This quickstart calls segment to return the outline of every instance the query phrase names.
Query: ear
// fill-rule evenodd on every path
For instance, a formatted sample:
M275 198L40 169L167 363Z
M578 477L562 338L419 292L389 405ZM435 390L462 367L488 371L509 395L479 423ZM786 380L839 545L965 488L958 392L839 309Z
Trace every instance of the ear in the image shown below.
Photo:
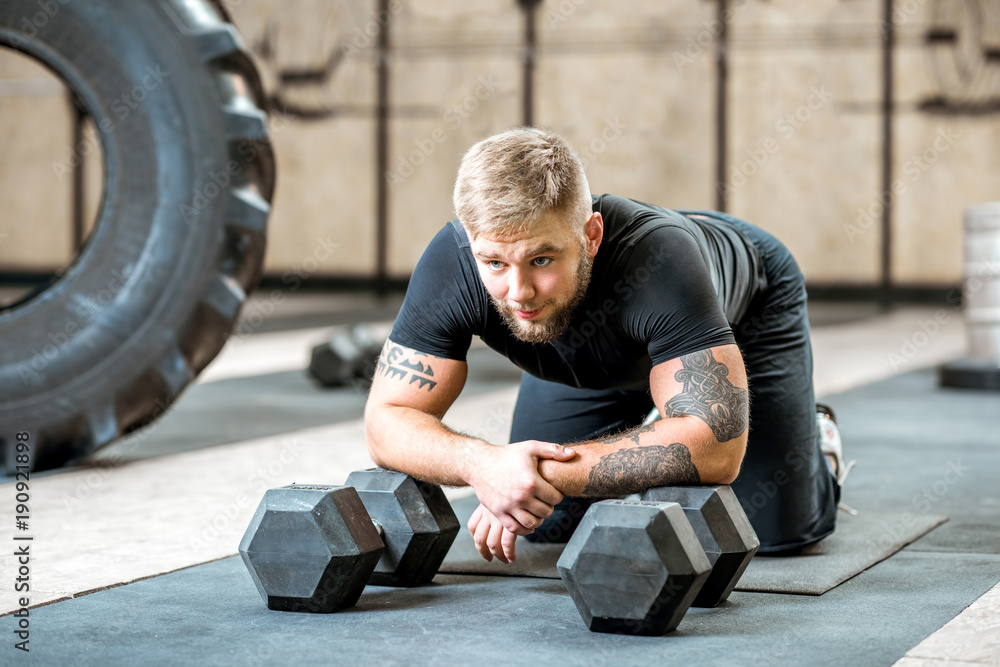
M597 254L598 249L603 238L603 219L601 213L594 211L585 223L584 230L584 234L587 240L587 252L588 256L593 257Z

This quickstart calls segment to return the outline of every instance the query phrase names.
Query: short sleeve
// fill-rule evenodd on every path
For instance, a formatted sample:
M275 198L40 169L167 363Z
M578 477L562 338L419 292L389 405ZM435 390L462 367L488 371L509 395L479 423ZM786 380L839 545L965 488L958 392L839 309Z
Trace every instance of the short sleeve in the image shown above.
M645 235L636 245L629 257L626 275L631 274L632 283L638 285L634 298L634 307L625 309L628 314L623 323L631 336L646 343L653 365L699 350L719 345L735 343L735 339L712 280L710 270L696 240L690 232L679 227L664 225Z
M395 343L435 356L462 361L466 359L472 336L476 332L481 308L477 305L480 290L484 290L475 271L461 256L466 249L460 246L455 232L449 223L437 233L423 253L411 276L401 308L394 323L390 337Z

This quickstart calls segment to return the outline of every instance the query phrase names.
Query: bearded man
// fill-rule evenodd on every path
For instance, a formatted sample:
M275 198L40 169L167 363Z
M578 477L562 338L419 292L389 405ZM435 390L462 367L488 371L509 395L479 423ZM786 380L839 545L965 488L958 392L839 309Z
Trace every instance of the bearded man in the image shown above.
M513 562L517 535L533 541L566 542L591 503L666 485L732 484L760 539L759 553L793 553L833 532L844 466L837 433L828 417L823 439L817 426L804 278L789 251L773 236L743 220L713 211L675 211L609 194L592 196L580 159L560 136L539 129L517 128L477 142L463 157L454 188L456 218L437 232L415 268L403 304L379 361L365 411L367 446L375 463L440 485L471 486L481 503L467 524L484 559ZM449 429L440 421L462 390L467 376L466 356L473 336L524 370L508 445L499 446Z

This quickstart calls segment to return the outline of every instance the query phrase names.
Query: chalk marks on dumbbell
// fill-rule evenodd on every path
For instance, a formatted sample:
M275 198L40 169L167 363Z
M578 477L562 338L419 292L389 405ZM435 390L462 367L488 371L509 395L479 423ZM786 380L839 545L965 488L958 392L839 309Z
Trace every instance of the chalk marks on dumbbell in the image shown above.
M434 372L429 363L408 359L405 349L397 345L387 343L378 361L376 375L404 381L409 377L408 384L419 383L417 388L432 391L436 385L436 381L429 378L434 376ZM413 352L412 355L418 357L430 357L424 353Z
M682 484L700 484L700 475L691 458L690 452L686 446L680 443L673 443L668 446L658 445L622 449L603 456L590 472L587 485L582 492L584 496L597 497L638 493L652 487Z
M700 350L681 357L682 369L675 374L675 379L683 384L683 390L667 402L664 411L667 418L691 415L699 418L706 422L719 442L726 442L741 435L748 428L748 391L736 386L728 379L729 369L725 364L716 360L710 350Z

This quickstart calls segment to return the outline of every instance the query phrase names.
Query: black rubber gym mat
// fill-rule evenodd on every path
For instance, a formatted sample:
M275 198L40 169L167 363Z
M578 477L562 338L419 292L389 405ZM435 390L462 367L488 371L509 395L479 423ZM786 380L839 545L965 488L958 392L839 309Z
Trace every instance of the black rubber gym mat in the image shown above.
M886 666L972 603L995 583L1000 557L986 554L913 553L908 549L820 597L736 592L716 609L691 609L675 631L663 637L636 637L588 632L561 581L521 577L438 575L431 585L407 589L368 587L354 608L330 615L268 611L238 556L31 610L30 655L13 649L13 635L0 649L0 664L114 667L139 665L258 666L285 665L468 665L502 661L505 666L570 665L735 665ZM8 632L13 619L3 618Z
M860 510L856 517L841 511L835 533L794 557L754 557L737 586L736 590L820 595L891 555L947 520L946 516L929 514L897 513ZM473 495L451 503L463 526L440 571L446 573L509 575L549 578L560 578L555 565L565 545L535 544L519 538L516 544L517 557L514 563L507 565L495 560L488 563L476 551L471 535L464 526L479 503Z

